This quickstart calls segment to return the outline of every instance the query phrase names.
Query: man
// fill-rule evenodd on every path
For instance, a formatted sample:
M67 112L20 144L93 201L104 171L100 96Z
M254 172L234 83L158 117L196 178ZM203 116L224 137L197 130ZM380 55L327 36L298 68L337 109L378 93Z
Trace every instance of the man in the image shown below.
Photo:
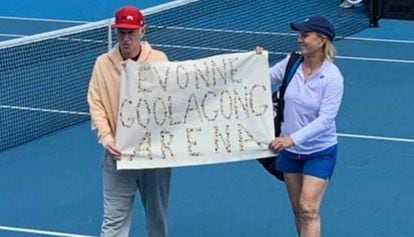
M120 159L121 153L116 146L115 138L119 101L119 94L122 66L123 62L128 59L139 61L164 61L168 60L164 53L153 49L147 42L142 41L145 31L144 15L135 7L127 6L118 10L115 15L115 23L111 26L117 29L118 43L107 53L100 55L96 60L88 90L88 100L92 124L92 129L96 131L99 141L106 150L103 160L103 180L104 214L101 236L106 237L112 236L117 237L128 236L132 217L133 204L136 192L140 191L141 199L147 217L147 234L151 237L167 237L167 223L166 219L171 173L171 169L122 170L118 171L116 167L116 160Z

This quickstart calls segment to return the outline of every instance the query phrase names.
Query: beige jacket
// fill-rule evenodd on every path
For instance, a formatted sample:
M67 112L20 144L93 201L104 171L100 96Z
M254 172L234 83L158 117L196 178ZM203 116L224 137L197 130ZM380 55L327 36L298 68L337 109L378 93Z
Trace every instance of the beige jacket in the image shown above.
M115 45L109 52L101 55L96 60L89 85L87 97L91 117L92 129L96 131L100 143L105 146L107 144L111 142L115 142L115 138L119 101L121 73L123 60L119 51L118 45ZM163 52L152 49L148 43L142 41L141 46L141 52L138 62L149 61L168 61L167 57Z

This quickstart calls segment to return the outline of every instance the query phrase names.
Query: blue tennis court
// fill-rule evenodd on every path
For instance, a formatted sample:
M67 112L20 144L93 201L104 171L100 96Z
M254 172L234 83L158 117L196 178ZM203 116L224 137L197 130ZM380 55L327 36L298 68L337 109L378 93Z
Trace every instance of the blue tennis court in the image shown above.
M29 45L0 51L2 62L0 86L1 93L0 114L2 127L0 149L0 236L12 237L29 236L98 236L102 217L102 200L101 159L103 151L90 130L84 91L89 79L74 83L63 80L51 83L50 68L64 79L70 63L74 61L90 68L94 55L106 47L95 43L108 29L93 29L92 41L80 40L69 43L64 36L58 41L43 42L32 52ZM339 35L344 37L334 42L338 52L336 62L345 77L345 94L338 120L339 146L338 162L333 179L326 192L321 211L323 236L398 236L405 237L414 234L414 219L410 217L414 210L414 174L411 169L414 165L414 106L412 99L414 64L414 21L382 19L379 28L367 28L363 9L339 9L336 3L325 3L321 9L340 26ZM245 236L296 236L293 219L284 185L266 174L256 161L174 168L169 206L169 236L187 237L200 236L222 237ZM286 5L287 1L243 1L242 5L234 1L203 1L188 1L184 7L163 11L149 16L148 40L176 60L252 49L257 45L262 45L271 52L271 64L295 47L295 35L291 35L287 24L290 20L301 19L312 12L314 1L293 0L289 3L310 6L297 11L287 8L276 8L281 12L289 12L290 17L262 9ZM21 1L0 8L0 41L71 27L81 27L91 22L109 18L120 5L137 4L133 1L110 1L104 3L77 1L54 3L48 7L31 6L27 1ZM31 78L20 79L13 60L5 62L6 57L14 58L27 52L40 59L36 67L23 61L19 70L34 78L41 73L40 84L36 89ZM145 221L141 204L137 203L130 236L145 236ZM64 52L74 58L51 62L42 59ZM80 51L55 51L48 47L52 44L62 44L60 48L79 47ZM138 7L149 8L169 1L143 1ZM207 28L201 28L212 19L224 18L235 20L219 21ZM54 113L58 107L73 114ZM256 21L246 21L243 17L251 14ZM16 78L12 85L2 76ZM79 91L71 97L61 96L73 91ZM44 133L41 137L31 136L36 132ZM53 129L46 131L41 129L49 125ZM81 34L75 33L73 39L78 39ZM63 126L56 125L56 121L63 121ZM90 56L83 56L86 48ZM28 125L21 129L20 122ZM209 9L209 14L200 14ZM161 19L171 19L167 23Z

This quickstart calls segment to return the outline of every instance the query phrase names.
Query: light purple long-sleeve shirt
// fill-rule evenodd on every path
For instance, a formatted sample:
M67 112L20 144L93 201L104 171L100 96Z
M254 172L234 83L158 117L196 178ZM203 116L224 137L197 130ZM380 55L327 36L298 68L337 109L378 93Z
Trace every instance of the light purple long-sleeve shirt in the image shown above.
M336 128L335 120L341 103L343 92L343 76L335 64L326 59L319 70L311 75L305 81L301 63L289 84L285 93L284 121L281 128L281 136L290 136L295 145L285 150L299 154L309 154L323 150L337 143ZM282 82L289 56L284 59L270 68L270 76L272 84L276 86L280 86Z

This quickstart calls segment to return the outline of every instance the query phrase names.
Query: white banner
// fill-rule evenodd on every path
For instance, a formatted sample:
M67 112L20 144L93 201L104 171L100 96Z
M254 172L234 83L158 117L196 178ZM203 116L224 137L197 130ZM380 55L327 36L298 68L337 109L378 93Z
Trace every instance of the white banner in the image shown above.
M122 156L117 165L118 169L137 169L209 164L254 159L274 155L267 148L269 141L274 137L273 115L267 53L259 55L253 52L245 53L228 54L201 59L178 62L163 62L141 63L128 61L122 73L119 113L116 138L117 146L122 152Z

